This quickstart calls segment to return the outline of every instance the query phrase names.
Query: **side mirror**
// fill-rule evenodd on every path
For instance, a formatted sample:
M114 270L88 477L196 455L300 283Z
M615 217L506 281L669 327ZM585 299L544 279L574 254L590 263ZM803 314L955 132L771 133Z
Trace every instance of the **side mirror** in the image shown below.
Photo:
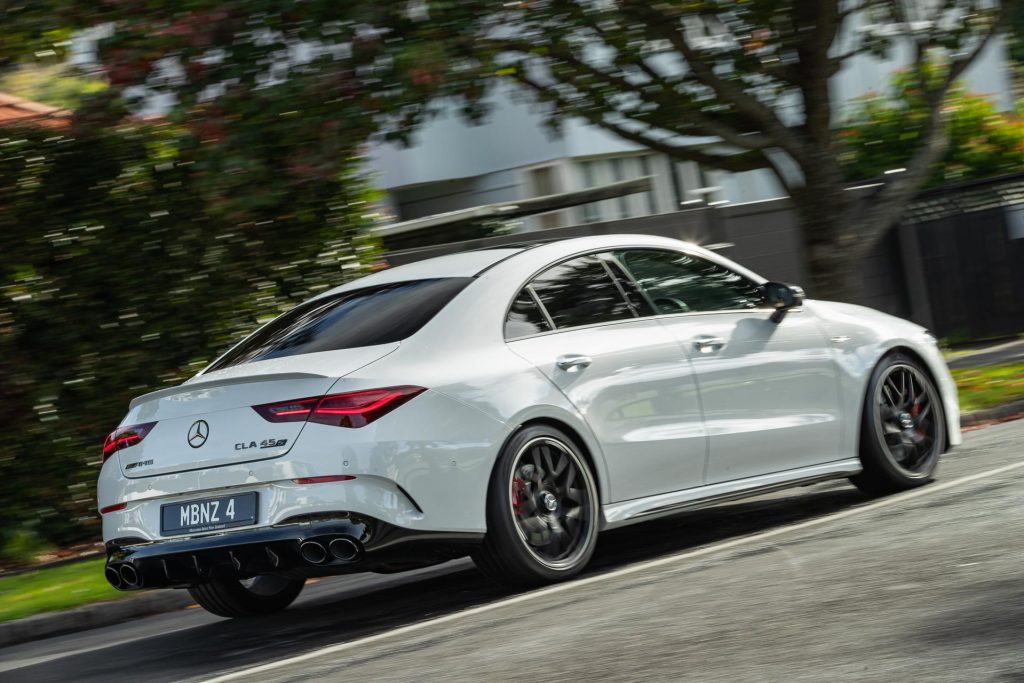
M775 323L781 322L789 309L799 307L805 299L804 290L799 286L776 282L766 282L762 288L767 304L775 310L770 319Z

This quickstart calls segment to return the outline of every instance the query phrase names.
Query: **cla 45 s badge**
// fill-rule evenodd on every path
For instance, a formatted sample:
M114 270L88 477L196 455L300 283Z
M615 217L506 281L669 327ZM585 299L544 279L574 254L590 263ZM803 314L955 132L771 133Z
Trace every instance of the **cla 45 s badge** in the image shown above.
M259 442L253 441L236 443L234 447L237 450L244 450L256 448L264 449L271 448L277 448L285 446L287 442L287 439L267 439Z

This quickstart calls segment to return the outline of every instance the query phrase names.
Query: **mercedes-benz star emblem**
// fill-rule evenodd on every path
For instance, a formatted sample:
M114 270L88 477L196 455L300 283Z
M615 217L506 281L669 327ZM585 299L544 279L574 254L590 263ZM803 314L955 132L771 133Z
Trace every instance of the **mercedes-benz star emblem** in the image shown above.
M204 445L208 438L209 432L209 424L204 420L196 420L189 429L187 440L189 445L193 448L198 448Z

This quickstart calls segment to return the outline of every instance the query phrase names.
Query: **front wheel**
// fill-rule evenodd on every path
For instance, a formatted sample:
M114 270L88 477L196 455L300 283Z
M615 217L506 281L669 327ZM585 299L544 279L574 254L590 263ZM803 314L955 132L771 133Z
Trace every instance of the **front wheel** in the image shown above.
M218 616L231 618L266 615L285 610L297 597L305 584L304 580L294 579L271 575L262 575L244 580L219 579L189 587L189 592L199 605L208 611Z
M482 571L502 583L514 586L528 586L567 579L579 573L591 558L596 544L599 522L599 498L595 479L586 461L572 439L558 429L546 426L530 426L515 434L504 447L492 474L487 499L487 532L484 542L472 558Z
M941 397L926 370L914 359L902 354L894 353L884 358L875 369L870 380L863 410L860 451L863 472L850 479L856 486L870 495L883 495L923 485L933 480L940 454L945 450L947 430Z

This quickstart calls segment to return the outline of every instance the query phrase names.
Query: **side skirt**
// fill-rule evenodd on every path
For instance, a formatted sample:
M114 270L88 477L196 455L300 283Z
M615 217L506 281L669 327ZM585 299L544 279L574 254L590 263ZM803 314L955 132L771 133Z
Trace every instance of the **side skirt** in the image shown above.
M608 529L669 515L688 509L703 507L731 500L755 496L792 487L807 485L827 480L843 478L859 473L862 469L859 459L854 458L814 466L703 486L605 505L603 511L605 522L603 528Z

